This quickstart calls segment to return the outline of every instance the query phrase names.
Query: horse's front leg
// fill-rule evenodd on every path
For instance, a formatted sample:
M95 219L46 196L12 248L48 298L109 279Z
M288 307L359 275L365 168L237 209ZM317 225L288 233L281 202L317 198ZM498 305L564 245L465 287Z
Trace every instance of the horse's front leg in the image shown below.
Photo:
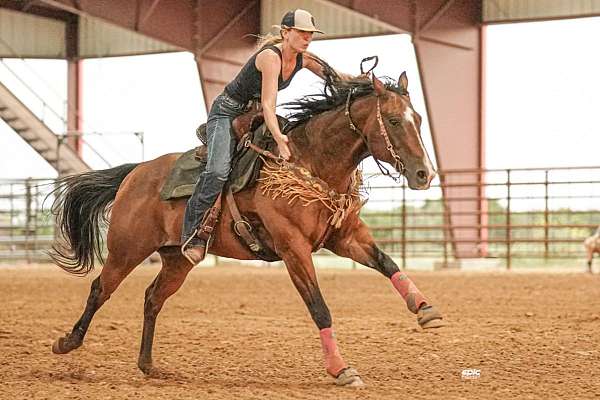
M308 308L312 318L319 330L325 365L327 373L335 378L335 383L340 386L348 386L359 387L364 385L356 370L347 366L340 353L336 342L330 312L320 291L311 255L311 246L301 233L287 225L287 232L282 232L277 236L281 238L275 242L276 250L284 262L294 285Z
M424 329L444 326L441 313L431 304L406 274L402 272L391 258L377 247L367 226L357 216L346 221L342 227L332 235L326 243L325 247L338 255L349 258L366 266L375 269L388 278L392 284L405 301L408 309L417 316L417 322Z

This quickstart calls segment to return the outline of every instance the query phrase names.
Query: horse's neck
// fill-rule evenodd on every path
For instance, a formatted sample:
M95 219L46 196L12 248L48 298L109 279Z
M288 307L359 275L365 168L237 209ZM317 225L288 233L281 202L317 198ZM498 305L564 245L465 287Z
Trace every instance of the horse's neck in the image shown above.
M358 134L350 130L349 122L343 108L339 110L331 111L316 116L301 128L304 132L297 132L297 137L293 137L293 143L300 162L310 169L312 173L327 182L331 187L340 192L345 192L358 165L366 156L366 149L362 140Z

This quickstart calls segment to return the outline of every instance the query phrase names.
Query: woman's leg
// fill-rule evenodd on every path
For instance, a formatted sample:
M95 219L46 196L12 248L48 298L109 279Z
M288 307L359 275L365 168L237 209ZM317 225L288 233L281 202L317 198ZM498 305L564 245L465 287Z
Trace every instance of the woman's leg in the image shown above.
M231 160L235 143L231 134L231 121L237 114L217 99L211 110L207 124L207 162L205 170L200 175L193 194L188 201L185 213L182 234L182 245L194 234L207 210L212 207L228 178L231 166ZM186 247L204 247L199 238L193 237Z

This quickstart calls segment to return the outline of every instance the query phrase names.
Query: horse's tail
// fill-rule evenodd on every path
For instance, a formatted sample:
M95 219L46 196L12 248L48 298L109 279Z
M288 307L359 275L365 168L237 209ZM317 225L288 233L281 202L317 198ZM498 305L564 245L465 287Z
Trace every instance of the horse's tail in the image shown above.
M56 196L52 205L52 213L56 218L56 228L58 232L59 241L53 245L49 254L53 261L64 270L72 274L84 276L93 270L96 258L103 262L102 249L103 245L102 232L102 227L108 225L108 215L111 203L115 198L120 185L127 175L135 168L138 164L126 164L109 169L86 172L81 174L59 178L54 189L49 195Z

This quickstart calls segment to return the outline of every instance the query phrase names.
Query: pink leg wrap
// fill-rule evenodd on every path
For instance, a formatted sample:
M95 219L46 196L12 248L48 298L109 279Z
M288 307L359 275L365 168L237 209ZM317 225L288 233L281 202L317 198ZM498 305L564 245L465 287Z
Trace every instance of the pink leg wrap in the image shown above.
M347 367L340 354L335 339L335 335L332 328L325 328L320 330L320 336L325 362L326 370L332 377L337 377L341 371Z
M393 285L405 301L406 301L408 309L412 312L416 314L423 304L427 304L427 300L414 284L408 276L402 272L398 271L390 278Z

